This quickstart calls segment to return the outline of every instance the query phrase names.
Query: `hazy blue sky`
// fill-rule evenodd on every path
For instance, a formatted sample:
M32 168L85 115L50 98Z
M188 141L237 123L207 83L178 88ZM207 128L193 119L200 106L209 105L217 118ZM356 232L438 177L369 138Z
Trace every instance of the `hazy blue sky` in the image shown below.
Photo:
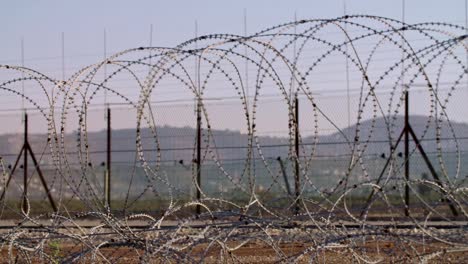
M0 64L20 64L21 53L20 40L24 37L25 65L57 78L61 78L61 32L65 33L65 66L67 77L78 69L103 58L103 33L105 28L107 35L107 53L111 54L124 49L149 45L150 24L153 24L153 46L174 46L194 36L194 22L198 22L198 35L214 33L223 33L244 34L244 9L247 9L247 32L252 33L268 27L293 20L295 12L298 18L331 18L342 16L344 12L344 0L255 1L251 0L224 1L216 0L182 1L178 0L154 1L145 0L137 1L123 1L119 0L105 1L90 0L70 1L27 1L17 0L15 1L1 1L0 6ZM465 0L406 0L405 9L405 20L409 23L436 21L465 25ZM365 14L383 16L398 19L402 19L402 0L387 1L379 0L347 0L346 5L348 14Z
M254 32L270 26L292 20L296 11L298 18L331 18L343 15L343 0L318 0L266 1L241 0L233 1L211 0L188 1L172 0L161 1L157 0L124 1L120 0L104 1L85 0L75 1L29 1L19 0L17 1L3 1L0 5L0 37L2 41L0 52L0 62L15 63L20 59L20 39L24 36L26 65L29 60L47 57L60 56L60 33L65 32L67 67L75 67L74 59L84 55L91 55L101 56L103 48L102 40L103 30L107 31L109 53L127 48L148 44L150 23L154 26L153 42L155 46L172 46L194 36L194 21L198 20L199 34L225 32L243 34L243 9L247 8L248 32ZM465 24L465 0L406 0L406 22L441 21L461 24ZM366 14L377 15L400 19L402 15L402 1L398 0L387 1L379 0L346 0L348 14ZM44 65L51 64L50 58Z

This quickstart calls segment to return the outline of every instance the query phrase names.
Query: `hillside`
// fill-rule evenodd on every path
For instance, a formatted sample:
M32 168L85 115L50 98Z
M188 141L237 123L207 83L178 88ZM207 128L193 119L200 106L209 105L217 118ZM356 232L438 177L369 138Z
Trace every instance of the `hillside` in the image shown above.
M350 150L346 139L353 142L357 134L361 142L369 141L365 154L379 154L388 152L390 148L388 128L383 118L379 118L374 121L370 120L363 121L358 127L354 125L332 134L319 136L315 154L321 156L349 154ZM157 148L161 150L161 161L189 161L193 159L195 136L195 129L190 127L175 127L163 126L157 128L158 142L148 128L141 129L141 138L142 146L150 161L156 159L155 153ZM217 147L216 151L207 155L215 155L222 160L240 159L245 158L247 152L248 136L238 131L222 130L213 130L209 142L207 142L207 131L203 130L203 146ZM133 162L135 158L136 142L136 129L119 129L112 131L112 161L117 162ZM262 153L267 157L287 156L289 139L284 137L274 137L260 136L259 141L262 146ZM94 163L100 163L105 161L106 140L106 131L88 133L87 138L90 156ZM13 135L0 135L0 155L10 162L14 161L15 155L19 150L22 143L22 135ZM447 123L441 123L441 137L443 150L450 152L457 150L453 139L453 135ZM468 150L468 142L463 138L468 138L468 124L452 122L453 130L459 141L460 150ZM435 122L432 120L422 141L423 145L427 152L436 152L436 145L434 140L436 136ZM50 152L45 146L46 136L42 134L34 134L30 136L31 146L37 154ZM410 122L416 134L421 138L426 127L428 119L423 116L411 116ZM77 134L66 134L66 141L67 153L72 157L76 155L78 139ZM404 121L403 116L398 116L391 124L393 129L391 134L394 141L403 129ZM311 150L312 137L304 137L302 140L307 150ZM42 159L46 164L49 158L46 153ZM82 137L82 149L84 149L85 141ZM403 147L402 141L399 147Z

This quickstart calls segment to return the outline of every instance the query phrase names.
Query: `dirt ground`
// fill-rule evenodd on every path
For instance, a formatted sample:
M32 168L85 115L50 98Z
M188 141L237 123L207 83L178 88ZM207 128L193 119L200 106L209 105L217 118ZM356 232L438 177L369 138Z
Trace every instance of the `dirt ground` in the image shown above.
M106 259L113 263L131 264L136 263L191 263L195 262L210 263L346 263L363 263L364 260L379 263L468 263L468 251L451 252L447 246L437 242L420 245L399 244L394 241L372 241L351 247L345 243L332 245L322 248L304 244L299 241L295 242L277 243L273 246L260 241L250 241L237 248L241 244L229 242L222 246L216 243L202 243L186 249L176 250L176 246L172 249L145 255L143 250L126 246L116 247L103 247L93 253L89 252L82 257L78 263L107 263ZM72 245L68 244L55 248L51 244L44 250L50 257L40 257L36 254L15 249L10 252L6 246L1 249L1 263L28 263L27 258L32 263L59 263L72 260L72 255L82 250L84 245Z

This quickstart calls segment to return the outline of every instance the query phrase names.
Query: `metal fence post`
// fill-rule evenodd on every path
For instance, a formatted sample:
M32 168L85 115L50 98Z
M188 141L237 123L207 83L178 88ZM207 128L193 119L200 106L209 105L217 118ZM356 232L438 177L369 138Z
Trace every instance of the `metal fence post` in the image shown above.
M196 178L197 182L196 195L197 202L199 202L201 198L200 187L201 189L201 110L200 99L198 99L197 102L197 132L197 137L196 162ZM197 203L196 209L196 213L198 216L201 212L201 206Z
M107 107L107 139L106 164L105 185L105 204L110 211L111 209L111 111L110 107Z
M404 149L405 153L405 216L409 216L409 183L409 172L410 168L409 151L409 92L405 90L405 115L404 119L405 125L404 123L405 143Z
M24 144L26 147L24 148L23 175L23 210L25 214L28 210L27 196L28 190L27 186L28 182L28 175L27 177L28 171L28 159L27 154L28 150L27 146L28 140L28 116L26 112L24 114Z
M295 207L295 214L298 214L300 209L299 201L300 191L300 179L299 158L299 103L298 96L296 93L295 104L295 152L296 156L295 163L295 200L296 198Z

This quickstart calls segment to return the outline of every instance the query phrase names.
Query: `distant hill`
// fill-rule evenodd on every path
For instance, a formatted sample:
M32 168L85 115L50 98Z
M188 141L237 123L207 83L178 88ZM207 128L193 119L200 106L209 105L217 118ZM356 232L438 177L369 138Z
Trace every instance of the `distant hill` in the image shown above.
M320 136L321 143L328 142L346 142L347 138L350 142L354 142L356 135L363 146L365 142L369 141L367 148L365 153L371 154L388 153L390 150L389 138L391 134L394 144L404 127L404 116L396 116L396 118L386 119L382 118L378 118L374 120L365 120L358 127L356 124L350 127L343 129L341 134L339 131L328 136ZM468 124L455 122L450 122L451 128L446 121L438 123L439 129L439 137L441 141L442 150L448 152L456 151L456 147L454 134L458 140L460 150L468 150ZM424 116L411 116L409 120L410 124L425 150L428 153L437 151L437 145L435 140L437 137L437 126L434 120ZM337 154L342 154L350 150L343 147L331 148L324 148L324 151ZM398 151L403 151L403 140L399 145ZM414 148L413 140L410 140L411 147Z
M363 155L376 159L367 164L371 174L375 176L374 170L380 170L385 160L379 157L383 155L388 156L390 149L388 127L383 118L363 121L359 126L355 125L329 135L322 135L317 138L317 145L313 145L313 137L302 137L303 146L300 156L309 156L313 148L316 159L310 167L314 176L315 183L321 186L328 186L344 175L351 150L346 139L353 142L357 132L360 142L361 151L366 147ZM163 126L157 128L158 142L148 127L141 130L142 146L147 161L152 162L158 158L155 150L159 148L164 174L175 184L189 193L192 187L192 163L194 156L195 129L190 127L175 127ZM112 131L113 190L118 194L126 194L130 178L136 175L132 182L132 193L137 194L143 192L148 183L142 168L134 170L133 164L136 160L136 131L132 129L117 129ZM218 146L211 152L202 152L205 161L212 161L212 154L221 161L223 167L234 179L244 173L248 142L248 136L238 131L220 130L213 130L208 143L204 134L203 146ZM87 133L87 144L89 148L89 164L84 165L91 168L86 175L97 190L101 190L104 171L103 163L106 159L106 131ZM287 162L286 158L292 149L289 138L263 136L258 138L262 153L267 159L274 174L279 168L276 158L280 156ZM46 144L48 138L43 134L31 134L29 138L33 149L41 163L41 167L51 188L56 191L54 184L58 182L58 174L52 165L52 158ZM13 163L22 145L23 135L0 135L0 153L5 165ZM206 162L204 174L205 187L215 192L232 185L212 162ZM78 139L77 134L66 134L65 139L66 151L72 170L65 175L79 180L82 176L77 153ZM452 122L452 126L457 138L466 138L458 141L460 150L468 150L468 124ZM441 136L443 151L453 153L456 149L452 134L447 124L442 122ZM428 154L436 151L435 136L435 124L431 121L426 134L422 144ZM271 177L262 165L262 162L257 162L256 170L257 183L267 187L271 183ZM420 139L428 121L427 117L419 116L411 116L411 125ZM404 120L401 115L391 122L392 136L395 141L403 127ZM30 189L31 195L44 196L37 176L31 180ZM8 193L17 197L21 194L20 181L12 184ZM413 166L413 172L416 176L428 171L426 166ZM447 159L447 167L453 170L457 161L453 155ZM290 161L287 168L289 177L293 175ZM401 142L396 152L403 152L403 142ZM259 153L254 146L254 157L259 158ZM433 154L431 158L438 169L436 158ZM85 139L81 138L81 145L84 150ZM355 174L358 178L360 174L358 169ZM168 190L165 186L161 185L162 190ZM409 146L414 149L414 143ZM15 177L21 176L17 172ZM366 139L369 143L365 144Z
M404 116L399 116L388 121L391 126L390 133L383 117L375 120L365 120L359 126L355 125L329 135L320 135L317 140L316 155L341 155L351 153L346 140L353 142L357 134L362 146L365 141L369 141L365 153L370 155L375 154L388 153L390 148L389 139L389 132L395 141L404 126ZM155 149L161 149L161 161L181 161L190 162L193 158L196 132L194 128L188 127L177 127L164 126L155 128L158 136L158 141L156 141L153 133L147 128L141 129L142 146L149 160L156 160ZM247 155L248 135L238 131L222 130L212 130L213 137L210 137L210 141L206 143L206 135L209 131L204 130L203 146L217 146L216 152L206 153L207 159L211 159L209 155L215 155L222 160L241 159ZM135 160L136 140L136 129L117 129L112 131L112 160L116 162L131 162ZM436 152L436 145L434 140L436 136L436 126L433 118L428 127L428 118L423 116L410 116L410 124L420 139L423 135L423 131L427 128L422 144L427 152ZM289 139L285 137L274 137L262 136L258 139L262 147L263 156L275 158L279 156L287 156L289 145ZM90 155L93 162L98 163L105 161L106 139L106 131L88 132L87 137ZM0 135L0 154L5 160L13 162L14 156L19 150L23 139L22 135L13 135ZM456 151L453 135L447 123L441 122L441 136L443 151ZM42 134L32 134L30 138L31 144L36 153L49 152L46 146L46 136ZM451 122L453 130L457 138L468 138L468 124L463 123ZM78 136L74 134L66 134L67 153L73 153L77 151ZM306 146L307 151L312 149L313 137L303 137L302 141ZM459 140L459 146L461 150L468 150L468 140ZM46 163L49 159L46 154L43 159ZM84 150L84 137L81 144ZM402 151L402 141L399 146Z

